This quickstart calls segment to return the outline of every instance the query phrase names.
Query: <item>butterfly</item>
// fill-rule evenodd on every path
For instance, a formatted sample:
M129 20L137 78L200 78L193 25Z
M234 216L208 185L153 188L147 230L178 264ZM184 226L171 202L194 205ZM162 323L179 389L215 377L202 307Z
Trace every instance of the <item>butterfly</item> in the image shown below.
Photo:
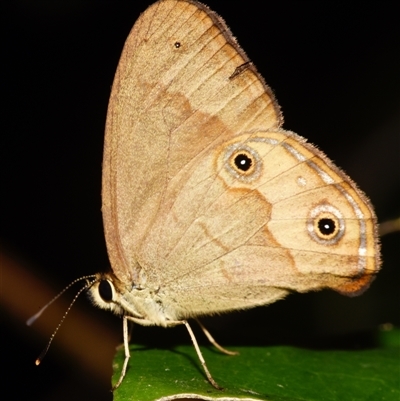
M272 92L238 44L223 20L206 6L193 0L161 0L152 5L139 17L126 41L115 76L108 108L104 149L102 187L102 209L106 241L112 272L98 274L91 283L89 291L94 304L123 316L125 361L117 386L123 381L129 358L127 322L168 327L186 325L209 381L218 388L207 368L187 319L270 304L294 291L303 292L330 288L347 295L358 295L367 288L379 270L380 260L376 218L370 202L353 181L316 148L299 135L283 129L280 108Z

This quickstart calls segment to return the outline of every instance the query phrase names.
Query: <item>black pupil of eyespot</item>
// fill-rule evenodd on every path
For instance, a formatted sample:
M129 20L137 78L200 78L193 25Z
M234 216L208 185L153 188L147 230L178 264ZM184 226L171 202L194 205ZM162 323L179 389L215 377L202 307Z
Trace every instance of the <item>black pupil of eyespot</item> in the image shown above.
M237 168L243 171L247 171L251 168L252 164L252 159L251 159L245 154L240 154L235 157L234 162Z
M323 235L328 235L332 234L335 230L335 221L331 219L327 218L322 218L318 223L318 227L320 231Z
M106 302L110 302L112 299L112 289L110 283L106 280L101 280L99 284L99 294L102 299Z

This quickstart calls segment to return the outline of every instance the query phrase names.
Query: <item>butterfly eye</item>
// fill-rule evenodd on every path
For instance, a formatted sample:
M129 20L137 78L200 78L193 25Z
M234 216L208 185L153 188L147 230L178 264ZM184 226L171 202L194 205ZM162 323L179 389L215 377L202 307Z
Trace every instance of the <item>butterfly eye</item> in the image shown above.
M113 288L111 284L108 280L101 280L99 284L98 289L99 294L103 301L107 302L111 302L113 299Z
M246 182L250 182L259 177L261 169L261 160L257 152L253 149L243 144L236 144L229 146L225 155L225 166L229 173L239 180Z
M328 245L334 245L340 240L344 233L345 229L345 225L343 217L339 210L328 204L324 204L316 207L311 211L307 224L308 231L312 239L321 244Z

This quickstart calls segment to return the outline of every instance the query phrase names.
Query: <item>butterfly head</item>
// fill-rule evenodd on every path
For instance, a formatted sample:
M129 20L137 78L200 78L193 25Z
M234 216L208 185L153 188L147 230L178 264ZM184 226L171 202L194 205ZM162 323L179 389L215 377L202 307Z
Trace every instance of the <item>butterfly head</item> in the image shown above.
M129 284L124 284L112 273L100 273L96 275L96 279L88 291L89 296L94 305L100 308L108 310L118 315L126 315L131 320L142 325L153 325L168 326L167 320L171 320L165 311L162 303L157 291L137 286L133 283Z

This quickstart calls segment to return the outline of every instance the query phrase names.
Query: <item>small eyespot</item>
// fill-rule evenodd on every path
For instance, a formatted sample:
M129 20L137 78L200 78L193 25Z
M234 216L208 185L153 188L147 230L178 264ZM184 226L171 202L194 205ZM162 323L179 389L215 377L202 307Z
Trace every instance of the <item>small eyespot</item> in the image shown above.
M174 47L178 49L179 48L181 47L181 43L177 41L177 42L174 43Z
M300 176L297 179L297 184L301 187L305 187L307 185L307 181L304 177Z
M337 223L336 219L332 219L329 217L324 217L326 218L321 218L317 221L319 232L326 237L330 236L335 235L336 232L338 227L337 228Z
M244 152L238 152L236 155L235 153L231 159L233 163L235 168L242 171L244 174L252 170L250 169L254 169L254 163L252 157L247 152L243 151Z
M335 245L342 237L345 230L345 225L343 217L339 210L328 204L322 204L311 210L307 223L307 229L312 239L321 244L326 245Z
M256 151L248 146L241 143L240 143L229 146L225 155L224 164L228 172L236 178L242 181L246 182L250 182L259 177L261 169L261 159Z
M111 284L108 280L101 280L99 284L98 289L99 294L103 301L107 302L111 302L113 298L113 288Z

